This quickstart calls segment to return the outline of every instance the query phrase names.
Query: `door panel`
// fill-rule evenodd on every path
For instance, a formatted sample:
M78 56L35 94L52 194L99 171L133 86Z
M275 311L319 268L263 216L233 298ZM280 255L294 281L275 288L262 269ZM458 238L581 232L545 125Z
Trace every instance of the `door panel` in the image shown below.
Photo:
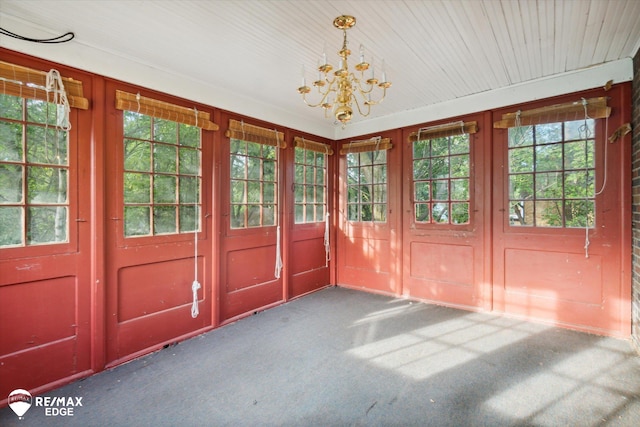
M107 175L111 177L106 183L107 194L112 195L106 200L107 222L105 261L107 282L106 291L106 365L112 366L198 332L211 325L212 249L210 242L211 216L210 180L203 178L212 174L213 132L200 130L201 162L200 214L196 223L201 226L196 238L193 231L177 232L183 228L182 212L189 212L181 203L194 197L192 187L182 187L197 173L197 162L193 163L193 145L183 145L182 132L179 143L168 143L180 126L170 125L163 129L163 122L159 120L148 131L150 119L140 118L140 140L128 136L125 148L123 127L125 111L114 109L116 89L134 93L140 91L109 81L106 85L107 125L106 140L108 145L106 164ZM125 205L129 210L132 205L130 195L124 191L140 181L125 180L125 175L142 177L150 183L145 191L154 195L142 208L152 204L150 209L158 208L149 222L160 227L164 206L170 206L175 213L174 203L178 202L179 212L171 222L163 222L171 232L147 232L134 230L133 235L125 237L125 215ZM191 312L193 300L192 284L196 279L202 287L197 291L199 315L194 319ZM171 103L175 101L163 95L151 93L143 96ZM131 150L125 166L125 149L130 150L136 144L142 148L134 155ZM176 159L168 162L159 153L176 152ZM175 164L175 174L166 173L163 168L169 168ZM166 182L179 183L179 187L161 186ZM145 132L152 132L159 137L145 135ZM204 107L198 106L198 111L207 111ZM179 216L180 226L175 225ZM138 165L146 165L146 170Z
M507 144L508 130L498 129L494 130L494 184L493 297L496 311L602 334L626 336L630 333L630 296L627 246L629 227L626 197L630 186L628 166L630 162L628 146L623 140L607 142L608 135L625 121L627 90L624 86L617 86L606 94L612 112L609 118L595 121L595 218L595 225L587 230L583 227L555 227L514 225L514 214L509 207L509 157ZM527 106L527 109L605 95L598 90L578 96L569 96ZM532 209L534 205L524 203L522 213ZM506 111L498 111L494 117L499 117Z
M337 239L337 279L340 286L364 289L385 294L398 295L402 293L402 286L400 276L401 266L399 262L401 255L399 235L402 218L400 209L401 203L401 194L393 189L400 189L401 151L400 131L394 131L380 134L381 139L390 138L393 147L386 151L386 221L350 221L349 206L347 202L347 182L354 177L347 177L347 159L345 155L339 155L339 203ZM347 147L351 141L344 141L342 146ZM358 138L363 141L371 136ZM375 195L366 195L373 198L375 203ZM366 198L361 193L360 198ZM374 181L372 187L377 185Z
M480 308L491 309L488 287L489 270L486 265L486 259L490 256L486 248L488 238L486 225L489 209L488 196L490 159L487 154L490 132L489 114L463 117L465 123L477 122L478 132L469 135L469 171L460 176L469 179L469 219L467 223L440 223L426 221L416 222L419 195L414 192L420 181L414 181L414 162L423 162L414 158L414 142L409 141L409 136L420 131L419 127L405 129L403 136L403 207L405 216L403 234L403 278L405 295L447 305L476 309ZM448 159L442 149L431 160L432 174L425 177L430 179L435 173L435 166L442 163L451 165L446 176L449 181L449 191L453 191L455 171L453 166L457 157L453 139L449 148L451 155ZM429 124L428 130L447 124ZM432 185L438 181L434 179L425 181ZM432 144L438 141L435 137ZM452 205L454 197L451 193ZM424 199L432 200L432 196Z

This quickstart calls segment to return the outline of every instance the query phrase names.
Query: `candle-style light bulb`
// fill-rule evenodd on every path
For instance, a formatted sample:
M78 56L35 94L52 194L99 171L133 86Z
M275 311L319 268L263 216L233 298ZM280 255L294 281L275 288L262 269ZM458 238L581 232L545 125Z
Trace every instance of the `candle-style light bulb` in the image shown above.
M301 86L306 86L305 69L304 63L303 65L302 63L301 72Z
M361 43L359 50L360 56L360 63L364 63L364 47Z
M384 58L382 61L382 83L385 83L386 81L385 63Z

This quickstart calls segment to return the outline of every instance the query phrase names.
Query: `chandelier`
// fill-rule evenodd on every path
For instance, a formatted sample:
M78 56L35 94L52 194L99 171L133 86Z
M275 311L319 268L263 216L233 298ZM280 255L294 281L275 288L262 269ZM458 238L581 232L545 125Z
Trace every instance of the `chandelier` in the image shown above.
M348 45L346 30L352 27L357 23L355 17L347 15L341 15L333 21L334 27L343 31L343 45L338 54L340 58L338 69L331 74L333 66L327 62L326 52L324 53L318 67L318 78L313 83L321 99L316 103L308 102L307 96L312 90L306 83L304 65L302 71L302 84L298 89L305 103L311 107L322 107L325 113L325 117L329 117L330 110L337 121L341 122L343 127L352 119L354 103L360 115L365 117L370 114L371 106L381 103L386 95L386 91L392 84L386 80L386 74L384 68L384 60L382 64L382 73L380 82L375 76L375 68L364 60L364 48L360 44L359 55L360 53L359 63L354 66L355 71L350 71L348 65L348 58L351 54ZM378 95L378 99L371 99L374 92ZM364 72L370 69L372 70L366 77Z

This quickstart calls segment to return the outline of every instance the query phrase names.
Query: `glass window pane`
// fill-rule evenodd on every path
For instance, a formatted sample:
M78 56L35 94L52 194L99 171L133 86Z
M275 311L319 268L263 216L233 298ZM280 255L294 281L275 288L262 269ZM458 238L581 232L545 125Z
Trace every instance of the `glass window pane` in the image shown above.
M562 198L563 192L562 174L557 172L553 172L549 173L540 173L535 175L536 197L538 199L543 199Z
M260 182L248 181L247 184L247 203L261 203L261 186Z
M133 173L124 173L124 203L150 203L151 176L147 174Z
M192 232L196 230L197 226L196 222L196 218L197 206L193 205L184 205L179 207L179 215L180 231L181 233L188 232Z
M153 210L154 214L154 234L159 234L176 233L176 206L154 206Z
M176 177L174 176L156 175L154 178L153 195L154 195L153 199L154 203L177 203L176 196ZM175 212L174 215L175 218Z
M177 122L156 118L153 119L154 139L155 141L168 143L171 144L177 144Z
M419 140L414 142L413 147L413 159L419 159L426 158L430 156L430 140Z
M7 164L0 164L0 204L19 203L23 202L23 168L21 165Z
M241 140L235 139L231 139L230 152L232 154L239 154L246 155L247 150L246 147L246 142Z
M456 155L458 156L453 156L449 158L450 164L450 171L451 177L468 177L470 173L469 168L469 155Z
M430 178L430 163L431 163L430 159L424 159L420 160L414 160L413 165L413 174L414 180L421 180Z
M199 175L200 171L199 151L194 149L186 148L179 148L179 173L187 175Z
M61 243L67 241L67 206L57 206L55 207L29 207L27 215L27 238L28 244Z
M438 157L436 158L432 158L432 174L431 178L435 179L442 178L449 178L449 157Z
M533 147L526 147L522 148L518 148L509 150L509 173L530 172L534 171L534 151Z
M385 222L386 220L386 204L374 204L373 207L373 220L377 222Z
M172 146L158 144L154 144L153 148L154 168L154 172L161 173L176 173L177 169L177 162L176 160L177 148Z
M22 130L23 128L19 123L0 122L0 161L22 161L23 159Z
M536 146L536 153L535 151L536 160L535 165L536 171L557 171L562 170L563 160L562 145L558 144L548 145Z
M246 205L231 205L231 222L230 224L231 228L244 228L245 224Z
M510 205L509 223L513 226L533 226L533 201L512 201Z
M509 128L508 135L508 147L517 147L528 146L533 145L534 140L533 137L533 126L523 126L517 127Z
M0 117L5 118L16 120L22 120L22 112L23 98L4 94L0 94Z
M129 237L147 235L150 233L149 211L149 207L125 207L125 219L124 224L125 228L124 231L125 237Z
M351 221L358 221L360 220L359 215L359 205L355 204L351 204L349 205L348 206L348 220Z
M275 219L275 206L273 205L265 205L263 208L263 212L262 225L265 226L273 226L276 224Z
M318 204L316 205L315 206L316 216L315 221L323 221L325 218L324 204Z
M68 165L67 152L68 143L67 140L67 132L61 131L54 127L47 128L40 126L27 125L27 138L26 145L27 153L26 158L27 162L57 165Z
M416 222L430 222L430 205L425 203L420 203L415 205L415 218Z
M185 146L197 148L201 147L200 146L200 129L195 126L184 124L179 124L179 141L180 145Z
M445 137L443 138L431 139L431 157L441 156L445 156L449 155L449 138Z
M562 123L548 123L548 124L535 125L536 144L544 144L558 142L562 140Z
M434 203L432 209L432 214L433 222L438 223L449 223L449 207L448 203Z
M239 155L231 155L231 179L246 179L245 173L246 171L246 164L247 158L243 156Z
M22 232L24 223L23 218L24 209L20 207L6 207L0 206L0 247L19 246L24 244Z
M247 142L247 155L253 157L262 157L262 145L257 143L251 142Z
M263 175L262 179L265 181L271 182L275 182L276 180L276 165L275 161L268 160L264 160L263 163Z
M247 205L247 212L248 218L247 223L248 227L259 227L261 224L261 210L262 210L260 205Z
M441 180L437 181L432 181L432 190L433 188L432 196L433 200L442 201L449 200L449 195L448 180Z
M469 223L469 203L451 203L451 224L465 224Z
M509 181L509 198L512 200L526 200L531 198L534 193L533 188L533 174L520 174L516 175L511 175Z
M261 179L261 161L259 158L255 158L249 157L247 160L247 179L256 180Z
M303 203L304 199L304 186L296 184L294 188L294 199L295 203Z
M469 179L451 179L451 200L464 201L469 200Z
M245 181L231 180L231 203L246 203L245 194Z
M539 227L561 227L563 220L563 202L560 200L551 200L547 201L535 201L535 225Z
M125 139L124 144L124 169L130 171L151 172L151 144L145 141Z
M430 199L430 182L416 182L415 185L415 193L414 195L415 201L429 201Z
M595 120L591 119L585 120L570 121L564 123L565 131L565 140L569 141L573 140L588 139L594 138L595 132Z
M451 155L469 153L470 151L469 134L461 135L451 137L450 142L450 151Z
M593 140L586 141L579 141L566 143L564 149L564 169L581 169L588 168L592 169L595 168L594 156L595 152L595 145Z
M130 111L123 111L124 132L124 136L130 138L149 140L151 139L151 117L149 116Z
M565 227L577 227L581 228L593 226L594 219L595 205L593 200L566 200L565 203L564 215Z
M199 203L199 178L195 177L179 177L179 203L182 204L184 203L189 204L194 203Z
M59 111L59 106L53 103L49 103L41 100L33 99L27 99L27 121L31 122L51 125L55 126L58 122L58 116L64 117L63 109Z
M303 223L304 221L304 205L299 204L295 204L295 223Z
M275 203L275 185L273 184L266 183L264 184L263 185L263 203L271 204Z
M67 202L67 189L68 185L67 178L67 169L61 168L53 168L33 166L27 167L28 203L47 204L63 204Z

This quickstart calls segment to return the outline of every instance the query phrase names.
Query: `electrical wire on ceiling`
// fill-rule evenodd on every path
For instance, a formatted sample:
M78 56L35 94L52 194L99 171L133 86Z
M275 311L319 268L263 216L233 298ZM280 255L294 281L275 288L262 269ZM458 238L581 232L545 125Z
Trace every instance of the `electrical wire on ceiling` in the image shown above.
M21 40L35 43L54 44L63 43L71 41L76 35L72 32L68 32L59 36L51 38L39 39L31 38L19 35L8 30L4 28L0 27L0 35L4 35Z

